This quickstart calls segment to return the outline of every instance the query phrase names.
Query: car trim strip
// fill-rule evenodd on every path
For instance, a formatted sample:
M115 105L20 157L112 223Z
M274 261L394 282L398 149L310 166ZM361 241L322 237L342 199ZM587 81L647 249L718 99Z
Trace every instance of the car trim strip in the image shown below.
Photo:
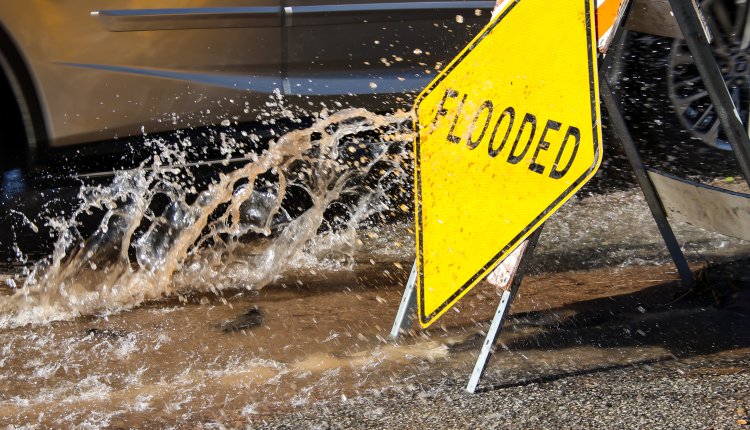
M376 22L429 19L452 18L457 14L494 9L495 1L480 0L455 2L443 1L322 5L274 7L181 8L175 9L133 9L92 11L91 15L97 19L105 29L116 32L193 29L280 27L352 24L367 22Z
M281 27L283 22L283 12L281 7L229 7L227 8L197 8L106 10L94 11L90 14L97 19L107 30L116 32L127 31L140 31L194 29L237 28Z
M293 6L289 8L294 13L294 23L286 26L299 27L303 26L326 25L355 24L366 22L380 22L410 20L431 20L445 18L453 19L457 15L463 13L474 13L478 10L491 11L495 5L495 1L460 1L454 2L442 1L420 2L348 4L327 5Z
M235 90L249 90L260 93L272 94L278 89L281 82L281 77L275 74L269 75L221 74L197 71L185 71L165 69L85 63L59 62L57 64L70 67L92 69L118 73L147 76L207 85Z

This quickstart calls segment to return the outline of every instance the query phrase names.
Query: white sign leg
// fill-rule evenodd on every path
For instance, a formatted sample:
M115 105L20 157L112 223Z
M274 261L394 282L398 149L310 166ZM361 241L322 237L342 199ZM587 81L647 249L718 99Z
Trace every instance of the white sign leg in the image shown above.
M390 334L391 339L394 340L398 339L401 331L406 331L411 328L413 317L416 307L416 287L417 266L415 261L408 279L397 314Z
M508 290L504 290L498 307L487 334L480 353L472 373L466 389L469 393L474 393L483 374L490 357L493 351L494 345L497 339L511 301L511 292Z
M512 267L510 288L504 288L500 302L487 333L478 358L466 389L470 393L474 393L483 375L487 365L494 351L494 346L498 339L504 322L521 283L527 267L542 231L543 224L534 232L522 246L520 258L516 254L517 262L513 261L508 262Z

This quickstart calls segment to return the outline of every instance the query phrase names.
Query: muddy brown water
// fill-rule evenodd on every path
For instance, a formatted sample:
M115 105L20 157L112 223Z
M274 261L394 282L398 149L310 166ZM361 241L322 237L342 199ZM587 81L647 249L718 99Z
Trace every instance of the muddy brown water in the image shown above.
M89 317L44 326L9 329L0 332L0 379L4 380L0 400L0 423L42 428L63 427L130 427L170 425L187 426L196 422L241 423L312 404L319 399L346 398L385 389L409 391L440 374L468 374L499 296L490 285L480 285L431 331L414 331L395 344L386 339L407 274L402 263L395 262L343 272L308 273L293 280L283 280L263 290L218 296L204 295L155 302L105 318ZM750 338L726 335L726 330L747 321L750 304L732 298L730 309L714 307L707 297L685 297L671 265L658 265L600 269L531 275L525 281L501 346L507 348L493 365L507 381L685 356L750 348ZM255 306L263 312L262 324L249 329L225 333L221 326ZM712 274L714 284L737 282L747 273L731 274L723 269ZM681 332L690 318L690 332Z

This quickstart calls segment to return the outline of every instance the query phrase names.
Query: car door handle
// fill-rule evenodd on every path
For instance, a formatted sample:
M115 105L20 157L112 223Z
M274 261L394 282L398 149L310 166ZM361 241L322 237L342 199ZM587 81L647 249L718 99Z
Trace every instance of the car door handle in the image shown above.
M90 12L102 25L106 30L118 32L133 31L233 28L278 27L283 26L283 10L279 7L228 7L224 8L197 8L104 10Z

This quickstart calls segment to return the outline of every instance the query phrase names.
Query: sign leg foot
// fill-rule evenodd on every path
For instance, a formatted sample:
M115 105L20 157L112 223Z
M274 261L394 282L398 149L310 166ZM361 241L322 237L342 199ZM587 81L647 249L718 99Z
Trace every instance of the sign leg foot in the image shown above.
M401 332L411 329L413 316L416 307L416 289L415 287L417 272L416 260L411 270L394 323L390 333L390 338L393 340L397 340Z

